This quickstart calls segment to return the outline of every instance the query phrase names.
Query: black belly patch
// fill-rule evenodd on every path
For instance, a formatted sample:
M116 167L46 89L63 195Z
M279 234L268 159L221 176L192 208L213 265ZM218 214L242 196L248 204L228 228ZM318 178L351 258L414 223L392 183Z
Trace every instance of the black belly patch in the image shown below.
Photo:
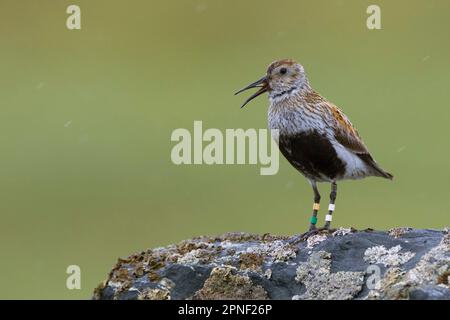
M345 165L342 160L338 157L334 148L327 138L323 135L315 131L310 131L291 135L280 135L279 142L279 147L281 152L292 165L306 176L313 179L320 180L324 176L332 180L345 173Z

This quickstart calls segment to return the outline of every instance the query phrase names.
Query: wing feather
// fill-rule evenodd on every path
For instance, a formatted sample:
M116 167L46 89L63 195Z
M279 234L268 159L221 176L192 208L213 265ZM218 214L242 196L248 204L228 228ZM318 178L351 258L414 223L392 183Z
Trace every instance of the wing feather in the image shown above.
M330 128L332 128L334 132L334 136L337 141L348 150L356 155L375 171L376 175L378 175L390 179L394 178L391 174L385 171L378 165L369 152L368 148L364 143L358 132L344 113L336 106L328 102L326 107L329 111L331 120Z

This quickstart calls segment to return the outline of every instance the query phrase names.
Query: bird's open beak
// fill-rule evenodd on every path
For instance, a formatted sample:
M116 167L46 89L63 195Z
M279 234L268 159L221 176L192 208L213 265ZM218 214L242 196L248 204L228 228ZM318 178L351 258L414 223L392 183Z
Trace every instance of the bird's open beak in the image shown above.
M241 107L242 108L252 100L262 94L268 91L268 85L267 78L265 75L264 77L255 82L240 90L235 93L235 95L236 95L243 92L244 91L254 88L260 88L260 89L246 100Z

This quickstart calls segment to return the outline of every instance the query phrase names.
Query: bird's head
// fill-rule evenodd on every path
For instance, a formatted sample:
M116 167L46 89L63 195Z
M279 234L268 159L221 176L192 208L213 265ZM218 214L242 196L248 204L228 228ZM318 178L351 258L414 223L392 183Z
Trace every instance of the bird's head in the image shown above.
M284 59L273 62L269 66L266 75L260 79L235 93L235 95L252 88L260 88L259 90L247 99L241 107L241 108L258 96L266 92L272 97L280 96L284 94L288 94L293 91L301 88L308 84L308 81L303 66L291 59Z

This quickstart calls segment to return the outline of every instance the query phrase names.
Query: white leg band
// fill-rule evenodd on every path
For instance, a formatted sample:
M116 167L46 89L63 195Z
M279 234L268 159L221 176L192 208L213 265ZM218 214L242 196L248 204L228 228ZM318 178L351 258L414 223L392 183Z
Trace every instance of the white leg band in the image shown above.
M328 210L330 211L334 211L335 209L335 204L329 204Z
M332 221L332 215L327 214L325 217L325 221L330 222Z

